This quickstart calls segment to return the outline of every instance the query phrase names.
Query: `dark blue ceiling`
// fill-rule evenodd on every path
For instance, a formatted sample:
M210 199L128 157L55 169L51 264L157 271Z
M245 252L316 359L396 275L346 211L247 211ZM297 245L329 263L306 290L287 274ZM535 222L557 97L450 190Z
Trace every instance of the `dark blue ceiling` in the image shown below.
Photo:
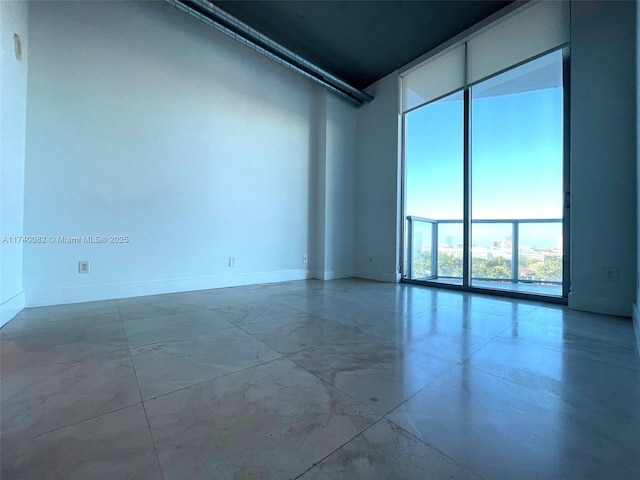
M438 1L260 1L213 1L216 5L300 55L358 88L364 88L487 17L508 5L511 1L460 0Z

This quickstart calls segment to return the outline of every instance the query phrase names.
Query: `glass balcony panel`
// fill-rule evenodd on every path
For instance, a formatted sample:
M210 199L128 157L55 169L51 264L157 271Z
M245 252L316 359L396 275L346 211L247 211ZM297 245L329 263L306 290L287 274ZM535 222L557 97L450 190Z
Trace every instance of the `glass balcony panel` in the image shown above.
M472 246L471 250L472 266L471 284L481 283L483 287L488 282L511 282L512 276L513 229L511 223L474 223L472 225Z
M412 279L426 279L433 276L432 269L432 252L433 248L432 243L434 225L431 223L413 220L412 256Z
M438 223L438 254L437 259L438 267L437 271L439 279L458 279L461 281L463 277L463 248L464 242L463 225L462 221L455 223Z
M562 281L562 223L524 223L520 225L518 253L518 281L535 284L561 285Z

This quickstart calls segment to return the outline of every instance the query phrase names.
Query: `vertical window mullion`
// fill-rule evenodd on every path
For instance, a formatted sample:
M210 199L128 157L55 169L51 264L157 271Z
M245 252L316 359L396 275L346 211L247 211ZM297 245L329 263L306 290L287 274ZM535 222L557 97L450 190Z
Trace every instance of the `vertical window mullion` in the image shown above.
M563 49L563 63L562 67L563 83L563 174L564 199L562 225L563 234L562 245L563 260L562 265L562 277L563 281L562 290L562 296L567 298L571 288L570 267L570 204L571 200L570 195L570 95L570 52L568 46Z
M467 287L470 285L471 273L471 173L470 155L471 135L471 130L470 125L471 113L470 92L467 86L464 91L463 104L464 111L463 118L463 175L464 179L463 200L464 204L463 215L463 286Z

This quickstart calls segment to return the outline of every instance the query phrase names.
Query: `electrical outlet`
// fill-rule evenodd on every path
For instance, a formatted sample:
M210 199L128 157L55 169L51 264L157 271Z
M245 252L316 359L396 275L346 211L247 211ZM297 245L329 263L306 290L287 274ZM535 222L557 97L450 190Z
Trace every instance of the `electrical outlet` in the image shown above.
M307 255L303 255L303 263L307 263L308 261L308 257Z
M90 265L89 261L79 261L79 273L89 273L90 271Z
M613 283L618 282L619 278L619 268L614 266L608 266L604 267L604 278L606 282L610 282Z
M228 262L229 267L235 267L235 261L236 261L235 257L229 257L229 264Z

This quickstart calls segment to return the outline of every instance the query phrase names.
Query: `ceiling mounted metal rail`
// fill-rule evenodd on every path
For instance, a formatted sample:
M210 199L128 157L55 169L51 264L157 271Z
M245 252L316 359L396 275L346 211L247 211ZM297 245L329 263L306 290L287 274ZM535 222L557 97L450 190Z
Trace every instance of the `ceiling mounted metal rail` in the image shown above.
M208 0L166 0L167 2L191 15L257 52L283 66L321 85L333 93L344 98L356 106L360 106L365 102L373 100L372 96L356 88L330 73L305 59L224 11Z

